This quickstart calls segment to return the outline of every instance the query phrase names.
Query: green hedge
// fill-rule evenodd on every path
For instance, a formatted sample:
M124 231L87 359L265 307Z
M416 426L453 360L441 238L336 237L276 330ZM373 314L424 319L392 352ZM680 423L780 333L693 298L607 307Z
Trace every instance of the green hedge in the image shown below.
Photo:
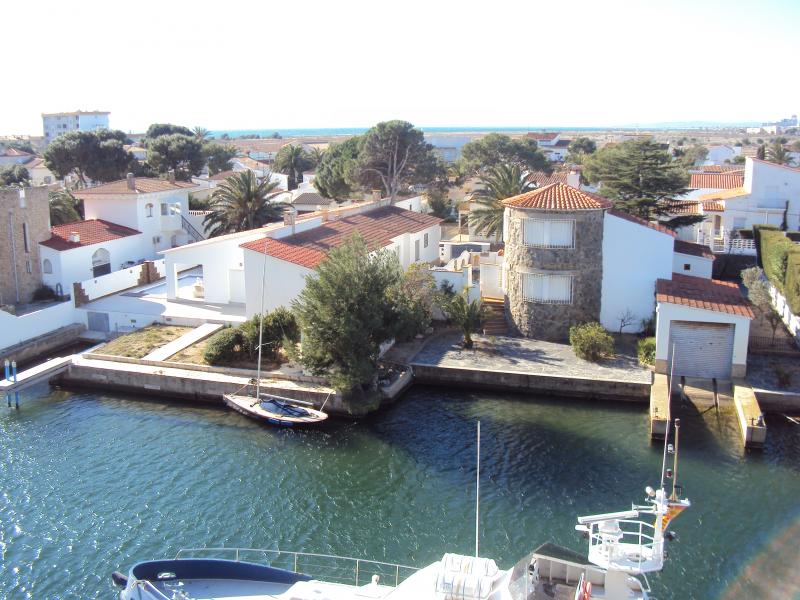
M604 329L600 323L595 322L576 325L571 327L569 333L569 341L576 355L581 358L591 361L597 361L614 355L614 344L613 339L609 333Z
M764 269L762 258L762 237L760 233L768 231L779 231L778 227L770 225L753 225L753 237L755 241L757 256L757 264L760 268Z
M784 291L789 307L793 314L800 315L800 246L795 245L789 253L787 259L787 265Z
M788 254L794 248L794 244L780 231L762 230L760 234L761 258L764 270L771 283L781 290L784 289L787 267Z
M637 343L637 353L638 359L641 364L652 366L655 364L656 342L656 337L647 337L639 340Z
M242 342L242 338L238 328L225 328L214 334L208 341L204 350L203 357L208 363L213 365L234 360L237 356L240 350Z

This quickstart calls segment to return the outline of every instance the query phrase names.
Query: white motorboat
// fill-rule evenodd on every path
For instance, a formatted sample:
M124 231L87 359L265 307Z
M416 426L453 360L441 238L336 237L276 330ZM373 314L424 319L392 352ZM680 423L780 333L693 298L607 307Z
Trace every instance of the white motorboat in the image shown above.
M127 577L119 573L113 575L114 581L125 588L120 593L120 600L412 600L586 600L593 598L608 600L647 600L650 587L645 574L663 569L666 543L676 537L666 525L691 503L679 497L681 489L676 482L679 421L675 422L675 447L665 441L661 483L657 490L647 486L644 505L632 505L631 510L578 517L575 529L588 539L587 555L546 543L525 556L509 569L501 570L491 558L445 554L442 559L420 569L396 564L310 553L244 549L198 549L181 551L174 559L143 562L132 567ZM667 453L674 453L673 469L666 469ZM664 481L672 477L672 492L668 495ZM225 552L228 558L203 558Z

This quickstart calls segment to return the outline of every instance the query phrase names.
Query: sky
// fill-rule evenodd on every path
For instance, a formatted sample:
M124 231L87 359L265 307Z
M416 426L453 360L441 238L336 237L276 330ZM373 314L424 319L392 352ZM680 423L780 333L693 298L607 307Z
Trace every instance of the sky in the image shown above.
M4 3L2 33L6 53L13 51L16 67L8 69L0 99L0 134L42 135L41 112L110 110L110 127L140 133L152 122L167 122L216 130L340 127L365 127L385 119L402 118L420 126L610 126L682 121L738 122L776 120L800 112L800 83L796 65L799 54L800 0L668 0L656 1L580 0L402 1L306 0L302 2L142 0L137 2L43 0Z

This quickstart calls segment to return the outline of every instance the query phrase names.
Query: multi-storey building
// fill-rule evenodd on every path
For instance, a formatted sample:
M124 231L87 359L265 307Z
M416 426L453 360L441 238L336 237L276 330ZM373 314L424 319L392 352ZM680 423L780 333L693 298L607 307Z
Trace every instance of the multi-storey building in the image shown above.
M85 131L92 131L100 129L109 128L109 112L105 111L79 111L42 114L43 127L45 142L47 144L63 133L76 130Z

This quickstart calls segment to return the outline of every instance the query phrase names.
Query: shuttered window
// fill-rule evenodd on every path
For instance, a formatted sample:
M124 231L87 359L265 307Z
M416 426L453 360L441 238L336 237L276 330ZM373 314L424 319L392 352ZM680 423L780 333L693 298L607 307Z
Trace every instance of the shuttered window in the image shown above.
M522 273L523 282L523 296L524 300L533 302L551 304L572 304L572 286L573 276L568 274L556 274Z
M575 221L572 219L556 219L552 220L534 219L523 219L523 244L530 247L551 248L574 248L574 231Z

